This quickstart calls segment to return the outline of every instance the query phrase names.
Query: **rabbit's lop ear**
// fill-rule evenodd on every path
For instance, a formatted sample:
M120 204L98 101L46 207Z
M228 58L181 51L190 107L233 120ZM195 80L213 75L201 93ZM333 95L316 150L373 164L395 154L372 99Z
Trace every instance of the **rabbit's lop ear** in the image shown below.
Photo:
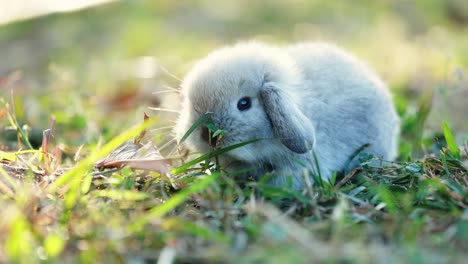
M314 142L314 129L311 123L298 108L295 102L287 94L276 87L275 84L269 83L265 83L260 93L263 103L264 109L270 121L274 136L279 138L283 144L291 150L297 153L304 153L312 149Z

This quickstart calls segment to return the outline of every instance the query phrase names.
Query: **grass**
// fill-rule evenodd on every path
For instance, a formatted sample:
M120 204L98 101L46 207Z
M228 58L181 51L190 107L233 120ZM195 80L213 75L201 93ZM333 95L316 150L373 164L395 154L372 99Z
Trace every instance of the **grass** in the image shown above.
M183 177L184 187L179 190L174 189L157 174L126 169L115 171L104 177L92 177L89 168L92 163L132 136L136 137L141 126L124 133L110 142L54 180L50 180L44 171L21 171L5 162L1 171L3 218L0 222L4 258L16 262L30 263L40 261L107 262L156 261L166 255L180 262L281 262L285 261L301 263L310 261L333 262L349 261L354 262L461 262L465 257L468 227L466 216L468 179L468 170L450 149L442 149L440 157L428 157L418 161L397 163L390 167L369 167L370 156L362 159L361 168L350 173L334 186L324 182L312 186L301 192L290 187L274 188L261 181L245 183L244 188L213 166L209 175L202 169L193 171L184 165L173 170L176 178L190 174L189 179ZM41 159L28 159L39 168L46 167ZM19 152L7 154L22 157L28 154Z
M466 120L450 110L463 83L452 80L449 68L456 64L466 69L468 59L463 52L466 29L444 11L445 1L416 1L404 9L416 12L411 15L391 11L397 7L378 1L367 6L323 1L295 1L305 6L296 8L276 2L268 5L255 4L245 9L247 1L238 1L245 12L216 16L206 3L195 2L187 7L168 1L153 3L135 1L120 3L65 15L54 15L4 26L0 32L0 74L1 101L0 115L0 263L87 263L156 262L307 263L315 262L336 263L462 263L468 258L468 186ZM266 177L257 182L236 182L220 168L206 161L231 149L220 149L207 155L187 158L183 152L171 162L171 178L160 169L148 170L126 168L97 169L92 166L119 146L134 138L135 146L142 140L142 130L146 131L146 138L159 146L170 145L173 114L149 112L147 107L178 109L169 92L154 97L145 90L171 92L162 85L178 86L178 76L183 76L193 61L219 45L261 34L259 38L279 43L299 41L307 31L311 38L324 38L344 45L367 60L388 79L402 121L399 159L389 167L370 167L372 156L360 154L361 167L333 180L333 184L318 181L301 192L290 187L272 188ZM385 63L368 50L404 60L409 65L398 65L398 60ZM454 55L453 61L447 62L435 49ZM154 117L139 126L144 111ZM452 40L453 44L436 48L445 38ZM415 85L413 79L422 74L424 81ZM154 72L139 71L140 65L147 65L141 69L155 68ZM410 60L420 55L420 49L426 60ZM194 125L209 124L209 117ZM222 136L214 127L212 136ZM442 96L444 104L438 104L437 96ZM281 15L286 7L292 12ZM221 32L220 25L230 29ZM163 155L171 150L161 149Z

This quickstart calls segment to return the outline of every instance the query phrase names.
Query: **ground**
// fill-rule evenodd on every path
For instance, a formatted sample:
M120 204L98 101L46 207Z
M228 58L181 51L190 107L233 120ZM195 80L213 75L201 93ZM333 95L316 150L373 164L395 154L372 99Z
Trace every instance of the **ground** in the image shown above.
M0 209L0 262L26 263L101 262L168 262L303 263L317 262L396 263L462 263L467 257L468 233L467 106L468 88L467 73L468 13L463 0L431 1L373 1L362 5L348 1L239 1L209 1L134 1L114 3L66 14L55 14L0 26ZM373 67L389 85L402 121L399 157L391 167L370 167L372 156L361 155L361 168L337 178L333 184L317 182L302 192L289 188L273 188L262 182L236 183L220 169L204 161L208 157L187 156L183 153L169 161L159 161L159 154L167 158L174 147L171 130L179 108L178 88L180 81L196 60L215 48L247 39L257 39L280 45L307 40L331 41L350 51ZM122 156L106 156L124 143L134 159L141 158L139 148L148 140L156 146L145 145L145 153L153 162L122 162ZM128 166L122 169L111 168L116 164ZM145 111L150 118L143 123ZM143 128L146 137L139 137Z

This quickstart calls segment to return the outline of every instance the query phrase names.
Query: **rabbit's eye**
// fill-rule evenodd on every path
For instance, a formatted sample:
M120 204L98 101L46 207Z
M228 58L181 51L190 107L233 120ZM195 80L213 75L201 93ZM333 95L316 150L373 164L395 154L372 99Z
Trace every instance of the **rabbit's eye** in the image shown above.
M248 110L251 106L251 99L248 97L244 97L239 100L237 104L237 108L241 111L243 111Z

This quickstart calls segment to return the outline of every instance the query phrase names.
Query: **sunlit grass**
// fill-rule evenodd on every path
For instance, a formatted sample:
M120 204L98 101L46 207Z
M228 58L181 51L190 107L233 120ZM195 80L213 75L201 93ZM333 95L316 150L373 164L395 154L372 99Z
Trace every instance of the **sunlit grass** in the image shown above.
M466 223L465 215L468 171L462 162L459 150L454 148L453 135L447 125L443 125L448 148L441 149L440 156L408 162L396 162L390 167L369 166L372 155L360 154L361 168L351 172L334 185L318 181L303 190L296 190L291 185L280 188L269 186L267 177L256 182L234 182L231 177L216 166L206 166L208 161L218 155L249 142L218 150L190 161L172 170L173 176L181 181L180 190L172 189L173 184L157 173L144 173L130 169L114 170L107 174L91 174L92 164L130 138L137 138L152 122L146 122L119 135L55 178L41 172L46 160L30 160L38 169L26 172L30 175L19 182L24 173L9 165L2 168L0 180L8 190L1 188L3 211L7 217L0 220L0 231L6 234L1 241L5 246L3 254L10 260L29 263L41 260L59 262L69 258L79 261L155 260L169 250L176 252L174 256L181 261L273 261L278 259L301 262L306 259L321 261L356 261L373 260L383 257L392 261L403 262L416 258L423 262L433 262L432 257L425 252L436 252L437 260L458 262L466 256L461 251L466 240ZM7 154L17 157L16 164L21 164L25 155L30 155L34 151L19 151ZM235 253L240 250L248 252L240 256ZM194 125L204 125L202 119ZM21 246L26 241L29 246Z
M234 2L228 2L222 9L201 0L186 7L173 1L119 3L62 16L56 15L2 27L0 33L0 84L2 100L0 107L0 262L36 263L93 262L154 262L164 258L181 262L286 263L337 262L375 263L461 263L467 258L466 247L468 240L467 200L468 176L467 163L468 147L463 139L466 123L459 113L441 112L434 97L443 95L449 106L457 95L462 98L463 78L453 74L455 68L466 68L468 61L465 52L466 29L448 16L444 1L415 1L414 5L400 6L378 1L366 5L319 1L273 2L269 5L241 0L237 10ZM283 44L304 40L328 40L348 48L378 70L395 94L395 102L402 120L399 159L388 167L370 166L369 160L376 157L361 155L361 168L333 178L332 184L316 181L304 190L296 190L291 186L280 188L269 186L267 177L254 181L239 182L210 160L250 141L202 155L175 154L169 175L126 167L100 171L92 167L98 160L151 125L166 128L147 133L150 140L161 147L171 140L175 113L149 111L148 107L178 109L177 90L181 78L194 61L216 47L250 37ZM158 122L139 125L143 112L148 112ZM210 124L208 117L194 124L187 136L198 126ZM213 137L223 135L212 127ZM395 10L413 10L413 15ZM151 94L166 90L172 93Z

